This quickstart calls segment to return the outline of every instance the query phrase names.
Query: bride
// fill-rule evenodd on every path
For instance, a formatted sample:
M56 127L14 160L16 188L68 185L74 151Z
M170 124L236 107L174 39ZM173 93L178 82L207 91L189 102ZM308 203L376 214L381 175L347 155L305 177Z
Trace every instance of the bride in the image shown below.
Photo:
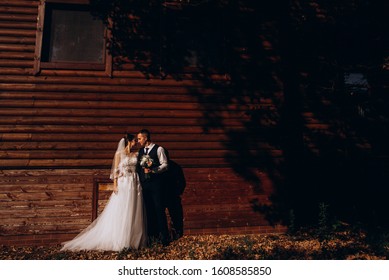
M128 133L126 137L121 139L114 157L110 177L114 182L114 191L108 201L103 211L98 218L94 220L91 224L72 240L64 243L61 250L69 250L73 251L86 250L96 250L119 251L125 248L132 248L137 249L145 246L147 238L146 229L146 221L143 203L142 191L136 170L137 160L137 154L130 151L137 144L134 136Z

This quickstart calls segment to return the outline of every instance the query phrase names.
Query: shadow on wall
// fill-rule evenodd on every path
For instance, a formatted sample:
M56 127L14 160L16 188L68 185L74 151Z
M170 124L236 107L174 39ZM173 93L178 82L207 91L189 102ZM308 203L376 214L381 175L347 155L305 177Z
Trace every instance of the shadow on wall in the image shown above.
M289 212L294 211L297 224L316 224L320 203L328 204L331 217L345 221L381 225L386 222L388 186L388 100L384 93L382 68L386 23L381 4L350 0L347 4L329 4L324 1L294 1L291 6L288 1L280 0L265 4L258 1L166 1L90 0L95 14L107 22L110 17L113 38L110 42L110 48L118 65L122 62L118 57L131 61L145 74L145 78L156 77L163 79L169 75L180 81L186 69L197 69L191 72L193 78L202 82L202 88L209 88L218 94L204 94L200 88L187 88L197 100L203 113L204 133L213 128L222 129L225 135L226 159L240 175L258 186L257 192L262 193L261 180L253 169L260 169L270 177L275 189L271 206L263 205L261 201L252 201L253 209L265 213L269 222L289 224ZM373 85L367 98L370 116L360 115L358 109L361 102L344 87L344 72L351 68L364 72ZM239 119L239 130L229 126L225 113L232 104L244 112Z

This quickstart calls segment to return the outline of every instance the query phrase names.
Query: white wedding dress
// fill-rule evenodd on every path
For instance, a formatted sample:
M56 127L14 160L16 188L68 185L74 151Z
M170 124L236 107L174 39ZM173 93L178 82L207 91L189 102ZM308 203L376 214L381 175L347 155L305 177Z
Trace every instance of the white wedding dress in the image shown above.
M126 155L121 158L120 162L115 170L118 180L118 194L113 192L106 205L102 213L91 224L72 240L64 243L62 250L69 250L73 251L86 250L120 251L125 248L132 248L137 249L145 246L147 238L146 229L146 218L143 202L142 191L138 175L136 171L137 158L136 154L131 154L130 156Z

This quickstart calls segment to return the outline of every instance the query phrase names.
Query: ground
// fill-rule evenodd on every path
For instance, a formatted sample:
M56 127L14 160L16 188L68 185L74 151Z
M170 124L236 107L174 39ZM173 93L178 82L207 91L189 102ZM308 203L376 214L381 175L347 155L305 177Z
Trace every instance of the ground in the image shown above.
M110 260L125 259L152 260L207 260L228 259L253 260L257 259L278 260L292 260L328 259L343 260L360 259L367 260L371 259L376 260L381 259L386 260L389 256L389 248L388 235L383 235L372 237L362 231L346 230L327 235L303 232L296 234L276 234L240 235L209 235L185 236L165 247L155 242L149 247L138 250L126 249L119 252L102 252L96 251L64 252L60 251L60 245L52 246L19 247L9 246L1 246L0 259L15 259L19 260L32 259L70 259L74 260L83 259L95 260L102 259Z

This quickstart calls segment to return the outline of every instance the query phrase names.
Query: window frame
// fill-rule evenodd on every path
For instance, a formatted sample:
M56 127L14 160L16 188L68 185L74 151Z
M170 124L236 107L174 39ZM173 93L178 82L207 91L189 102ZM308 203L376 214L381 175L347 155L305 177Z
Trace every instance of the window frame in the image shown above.
M94 178L93 183L92 203L92 221L93 221L98 217L99 199L99 194L104 191L113 191L113 184L112 180L105 178Z
M34 61L33 74L38 75L42 69L81 70L93 70L104 71L110 77L112 77L112 56L109 51L107 47L107 40L111 35L109 29L105 26L104 35L104 40L105 42L103 48L104 55L104 59L103 63L83 62L84 63L70 62L47 62L41 61L43 44L44 25L45 19L46 3L66 4L70 4L89 5L89 0L40 0L38 8L37 26L36 39Z

